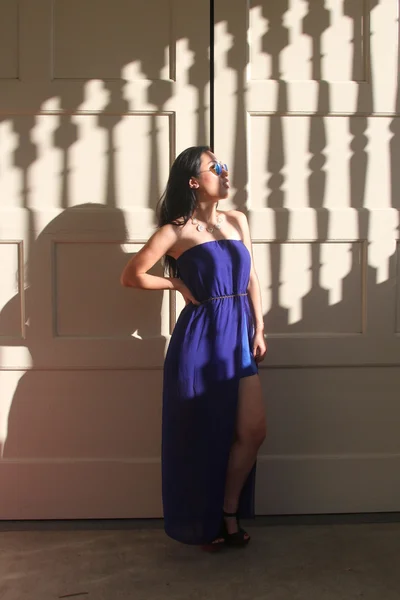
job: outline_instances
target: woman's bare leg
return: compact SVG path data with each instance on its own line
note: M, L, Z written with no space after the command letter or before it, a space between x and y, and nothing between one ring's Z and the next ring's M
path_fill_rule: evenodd
M235 442L232 446L228 466L225 490L224 509L227 513L237 513L240 494L246 480L255 463L258 451L265 438L266 432L266 420L259 374L240 379ZM238 530L235 518L225 518L226 524L229 533L234 533Z

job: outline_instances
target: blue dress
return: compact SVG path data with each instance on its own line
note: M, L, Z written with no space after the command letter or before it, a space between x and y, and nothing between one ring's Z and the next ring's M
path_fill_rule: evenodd
M201 243L187 250L177 260L179 276L201 304L197 306L190 303L182 310L172 335L166 357L164 369L162 443L162 485L165 531L172 538L187 544L206 544L217 537L221 526L226 475L230 449L234 440L239 383L240 379L257 373L257 366L252 355L253 320L247 295L251 263L250 253L242 241L229 239ZM255 464L240 495L239 516L246 518L254 517Z

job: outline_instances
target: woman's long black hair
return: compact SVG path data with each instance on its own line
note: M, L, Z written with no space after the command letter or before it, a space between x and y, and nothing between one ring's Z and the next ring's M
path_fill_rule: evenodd
M157 210L158 226L159 228L167 224L172 224L178 226L184 226L192 216L195 209L197 200L195 190L190 187L189 182L190 178L199 176L202 154L211 150L208 146L193 146L183 151L175 160L171 168L166 188L158 203ZM178 273L176 260L167 254L164 258L164 267L171 277L176 277Z

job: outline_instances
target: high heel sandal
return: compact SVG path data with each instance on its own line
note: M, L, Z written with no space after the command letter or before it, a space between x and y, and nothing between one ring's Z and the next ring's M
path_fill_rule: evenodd
M223 525L223 530L222 537L224 538L226 545L230 546L241 547L245 547L249 542L251 538L250 537L245 530L240 527L238 518L236 513L228 513L223 510L223 518L224 516ZM236 518L238 526L238 531L234 533L228 533L227 526L226 528L225 518Z
M221 527L218 536L211 542L207 544L202 544L201 549L207 552L217 552L224 548L226 545L226 541L224 535L224 525L225 524L221 523Z
M223 535L219 535L215 540L208 544L204 544L200 547L203 551L212 553L213 552L217 552L223 549L226 545L226 543L225 539Z

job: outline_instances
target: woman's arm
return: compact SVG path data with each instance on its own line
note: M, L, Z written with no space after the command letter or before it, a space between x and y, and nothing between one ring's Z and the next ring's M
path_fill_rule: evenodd
M193 297L191 293L181 280L177 278L160 277L148 274L148 272L172 247L176 243L178 236L175 228L171 225L166 225L161 228L153 235L139 252L129 260L121 275L121 284L126 287L130 287L148 290L176 290L180 292L185 299L186 303L190 302L194 304L198 304L197 300Z
M251 268L248 289L248 293L253 314L255 331L253 352L258 363L265 357L267 349L264 337L264 323L262 310L261 295L260 287L258 277L254 265L251 237L246 216L239 211L232 211L231 214L235 219L241 233L243 242L249 251L251 259Z
M121 284L126 287L153 290L175 289L173 278L154 276L147 273L170 249L177 240L177 235L172 226L166 225L157 231L148 241L139 252L130 259L124 269L121 275Z
M242 235L242 239L250 254L251 258L251 268L248 288L248 292L253 312L255 329L264 331L264 325L261 301L261 295L259 282L257 274L255 270L253 256L252 245L249 228L246 216L239 211L232 211L231 214L236 219Z
M254 269L253 268L250 278L248 288L248 292L252 307L253 311L253 314L255 330L264 332L264 323L262 311L261 299L261 295L258 277Z

